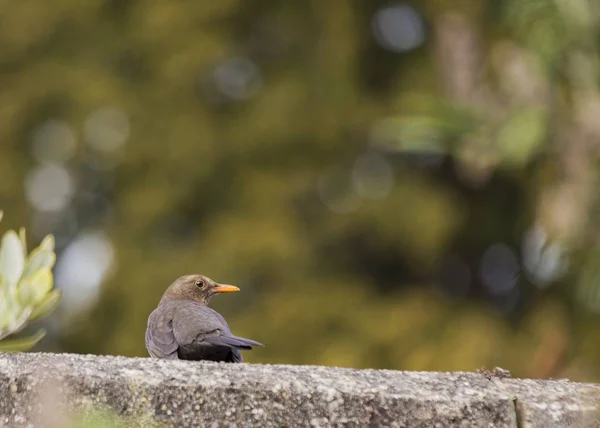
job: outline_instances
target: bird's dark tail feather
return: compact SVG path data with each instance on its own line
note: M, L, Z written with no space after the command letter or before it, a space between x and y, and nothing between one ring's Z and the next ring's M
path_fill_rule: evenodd
M237 336L233 336L235 339L243 342L251 346L262 346L264 347L265 345L257 341L251 340L252 339L242 338Z
M226 346L234 348L245 349L252 349L252 346L265 346L259 342L235 336L213 336L205 339L205 341L215 345Z

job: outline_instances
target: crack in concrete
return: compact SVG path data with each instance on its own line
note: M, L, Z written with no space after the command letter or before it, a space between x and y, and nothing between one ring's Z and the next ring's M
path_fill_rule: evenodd
M516 428L523 428L525 427L524 420L524 416L520 408L519 401L518 403L518 398L515 396L513 399L513 405L515 413L515 416Z

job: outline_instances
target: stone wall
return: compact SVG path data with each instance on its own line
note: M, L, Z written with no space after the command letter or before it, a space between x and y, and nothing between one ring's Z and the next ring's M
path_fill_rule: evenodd
M148 426L153 421L164 426L251 427L317 427L340 426L371 427L453 426L474 427L532 427L599 426L600 385L575 383L564 380L533 381L506 378L493 374L465 373L406 372L383 370L358 370L311 366L270 365L172 361L161 361L153 359L64 354L27 353L23 354L0 354L0 425L9 427L66 426L65 421L74 414L92 408L108 408L120 415L130 416L129 425Z

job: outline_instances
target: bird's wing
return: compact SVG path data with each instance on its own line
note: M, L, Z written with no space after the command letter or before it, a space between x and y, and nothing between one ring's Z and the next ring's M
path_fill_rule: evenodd
M179 305L175 314L173 323L176 341L181 345L185 345L193 343L204 343L209 345L222 346L228 347L234 349L252 349L252 346L265 346L260 343L252 340L239 337L232 335L228 325L224 318L220 314L209 307L192 302L187 302Z
M164 359L178 359L177 350L178 346L173 329L173 319L174 309L168 305L159 305L159 307L152 312L148 319L145 341L146 347L149 353L152 357Z

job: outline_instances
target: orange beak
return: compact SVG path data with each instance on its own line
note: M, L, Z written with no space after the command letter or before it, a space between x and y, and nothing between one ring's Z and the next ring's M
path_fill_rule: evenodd
M241 290L237 287L232 285L222 285L220 284L213 288L214 293L228 293L240 291Z

